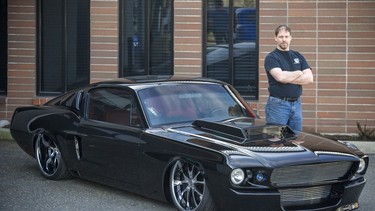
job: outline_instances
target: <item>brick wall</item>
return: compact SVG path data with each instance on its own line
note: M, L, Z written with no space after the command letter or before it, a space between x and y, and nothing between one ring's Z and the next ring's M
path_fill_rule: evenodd
M27 1L25 0L13 0L8 2L8 92L5 106L1 111L2 113L1 118L10 119L15 108L19 106L32 104L35 97L36 89L36 2L32 0Z
M91 36L91 40L90 51L91 55L90 70L90 81L91 83L119 77L118 58L119 41L118 34L119 36L118 25L119 18L118 15L118 0L91 0L90 18L91 30L90 29Z
M174 0L174 71L175 75L188 75L194 77L200 77L202 74L202 0Z
M314 0L308 1L286 0L261 0L260 5L260 97L259 106L261 116L264 116L264 106L268 96L267 79L263 65L266 54L276 47L273 37L273 31L279 24L287 24L291 26L293 33L292 48L303 53L313 68L315 83L304 87L303 101L304 115L304 129L313 132L355 133L357 120L362 124L374 128L375 124L375 42L373 38L375 34L375 1L342 0L322 1Z
M260 81L260 100L250 103L258 109L260 117L264 117L264 106L268 96L268 86L263 64L265 55L276 47L272 34L276 26L280 24L289 24L293 30L292 48L302 52L308 60L313 69L315 83L304 87L303 101L305 130L316 132L325 132L346 133L355 132L356 121L366 125L371 128L375 128L375 39L375 12L375 1L347 0L261 0L259 5L260 11L259 29L260 59L259 65ZM0 99L0 119L10 119L14 109L19 106L44 103L48 98L40 98L36 96L36 0L13 0L8 2L8 96ZM118 0L91 0L91 47L90 78L92 82L118 77L118 57L119 53L118 26ZM202 70L202 10L203 0L174 0L174 53L175 75L182 75L201 76Z

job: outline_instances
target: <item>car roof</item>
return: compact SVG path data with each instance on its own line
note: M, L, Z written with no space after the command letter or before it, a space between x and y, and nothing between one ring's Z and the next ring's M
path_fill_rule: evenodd
M193 78L193 77L166 75L144 75L142 76L134 76L122 78L118 78L116 79L98 82L91 84L91 86L115 85L130 85L155 83L166 82L172 82L193 81L214 83L225 84L224 82L218 80L207 78L201 77Z

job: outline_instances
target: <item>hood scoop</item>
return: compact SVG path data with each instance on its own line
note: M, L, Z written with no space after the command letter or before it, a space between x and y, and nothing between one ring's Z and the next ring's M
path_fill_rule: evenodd
M245 122L247 123L234 121L228 122L214 122L202 120L197 120L193 122L193 126L202 130L209 133L227 138L239 143L243 143L251 141L255 141L264 140L273 141L277 142L281 140L283 141L291 139L296 137L295 133L287 126L279 125L262 125L256 126L250 122Z

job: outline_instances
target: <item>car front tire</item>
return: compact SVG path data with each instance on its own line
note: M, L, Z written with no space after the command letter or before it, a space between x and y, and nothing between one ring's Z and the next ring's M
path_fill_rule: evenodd
M204 211L211 211L215 210L215 206L211 197L204 177L201 170L195 165L189 162L182 160L177 160L172 167L170 178L170 189L174 205L181 211Z
M43 133L40 134L39 133L35 142L35 155L40 170L43 176L49 179L56 180L63 179L67 179L70 175L70 174L62 158L62 154L54 141Z

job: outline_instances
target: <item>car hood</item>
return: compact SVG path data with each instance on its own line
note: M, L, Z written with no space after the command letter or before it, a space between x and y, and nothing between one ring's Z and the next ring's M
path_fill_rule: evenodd
M290 160L297 162L315 162L325 156L330 157L338 156L343 157L360 157L365 155L353 145L325 138L321 136L301 132L297 137L288 126L282 125L266 125L263 120L250 118L238 118L220 122L197 120L188 126L183 125L165 128L156 133L161 136L216 151L220 152L227 155L235 154L239 154L259 159L263 164L273 166L276 164L281 165L290 164ZM284 156L289 159L279 159ZM277 152L278 156L274 156Z

